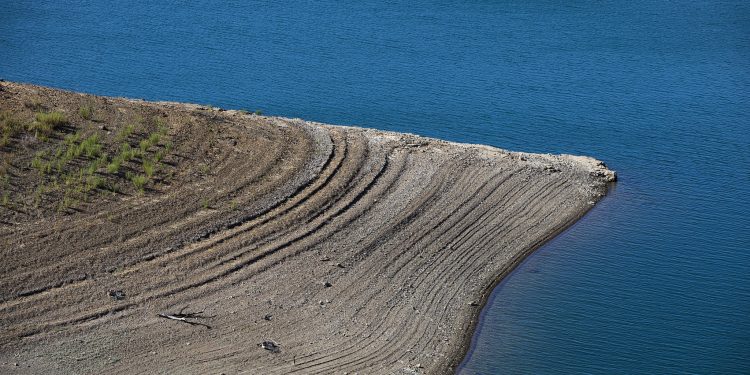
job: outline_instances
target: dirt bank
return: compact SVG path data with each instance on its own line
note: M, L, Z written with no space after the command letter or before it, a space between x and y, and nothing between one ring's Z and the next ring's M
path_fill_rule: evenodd
M196 105L97 97L2 81L0 103L8 135L2 150L0 192L0 363L1 373L389 373L449 373L460 362L489 287L528 253L577 219L602 197L615 175L598 161L584 157L515 153L484 146L456 144L417 136L263 116ZM38 114L58 113L63 120L57 121Z

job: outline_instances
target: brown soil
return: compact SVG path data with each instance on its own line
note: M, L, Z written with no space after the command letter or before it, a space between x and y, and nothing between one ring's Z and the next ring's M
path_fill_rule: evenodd
M514 153L484 146L458 144L408 135L255 115L189 104L148 102L91 96L2 81L0 85L0 109L27 124L40 111L60 111L69 121L43 141L27 131L14 134L2 149L0 196L9 196L0 211L0 372L5 373L367 373L449 373L461 361L483 302L492 285L535 248L582 216L604 193L614 174L598 161L584 157ZM161 126L166 131L158 142L111 174L102 163L93 174L105 182L84 193L61 181L91 164L94 157L78 156L59 169L43 172L31 167L34 156L45 151L50 162L68 134L100 134L102 158L111 163L119 151L122 131L129 123L137 126L127 140L135 147ZM130 180L161 150L163 157L141 193ZM273 340L278 350L266 350L259 344ZM90 117L79 111L83 105L94 110ZM159 316L184 317L192 324Z

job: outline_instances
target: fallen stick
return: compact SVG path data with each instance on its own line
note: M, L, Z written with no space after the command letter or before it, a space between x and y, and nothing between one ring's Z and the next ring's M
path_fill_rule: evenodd
M183 313L187 306L181 309L177 314L168 314L160 313L156 315L158 316L167 319L183 322L192 325L197 325L206 327L207 329L211 329L212 327L206 324L199 322L187 320L190 319L196 319L211 318L214 316L206 316L200 315L204 312L202 311L194 313Z

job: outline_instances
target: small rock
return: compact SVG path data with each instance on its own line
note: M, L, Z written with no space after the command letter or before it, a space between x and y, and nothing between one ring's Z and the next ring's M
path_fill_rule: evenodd
M110 289L108 292L108 294L112 299L117 300L123 300L126 296L126 295L123 290L118 290Z
M267 340L262 342L259 346L266 350L273 352L271 353L276 353L280 352L280 345L271 340Z
M345 266L344 265L340 263L336 263L335 266L339 268L345 268Z
M267 314L264 316L264 320L268 321L272 320L272 314Z
M323 256L320 260L321 261L328 261L331 259L327 256Z
M327 287L332 287L332 284L330 282L326 281L324 284L324 287L329 288Z
M468 303L468 305L473 306L479 306L478 302L474 301L472 301Z

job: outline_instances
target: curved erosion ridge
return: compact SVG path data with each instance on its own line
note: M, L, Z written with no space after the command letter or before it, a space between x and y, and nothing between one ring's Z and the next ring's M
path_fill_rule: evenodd
M179 103L156 103L114 98L97 98L100 112L136 108L188 120L169 124L176 152L186 154L173 182L155 191L90 205L76 213L23 220L1 228L0 362L19 371L85 373L220 373L451 373L465 354L482 305L493 284L533 250L576 220L606 193L607 184L616 178L602 163L589 157L516 153L485 146L452 143L412 135L262 116ZM64 97L90 97L27 85L3 83L4 92L20 95L29 90L60 106ZM203 312L197 326L159 316L181 311ZM208 166L206 175L190 177L198 162ZM111 298L107 290L123 290L125 299ZM273 340L276 351L258 345Z

